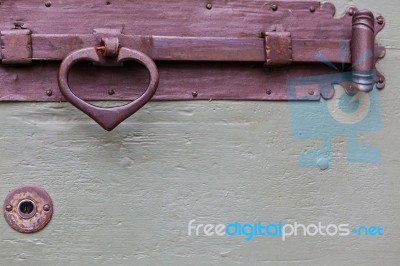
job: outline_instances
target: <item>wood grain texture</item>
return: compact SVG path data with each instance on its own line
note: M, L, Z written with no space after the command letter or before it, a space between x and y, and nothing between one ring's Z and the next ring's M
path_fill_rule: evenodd
M399 154L400 140L398 136L399 98L400 21L397 1L354 0L353 4L385 14L387 25L380 38L388 49L386 58L379 65L387 79L387 88L379 93L384 131L361 136L361 141L379 148L383 156L381 164L349 164L346 159L346 139L340 136L334 140L334 168L329 170L303 169L298 166L298 156L306 147L319 147L320 141L295 142L292 138L288 103L242 102L152 102L111 133L105 132L84 115L66 103L0 103L0 110L0 195L6 196L9 190L23 183L32 183L44 187L51 195L55 206L54 217L46 229L34 235L22 235L9 228L4 219L0 219L0 265L266 265L382 265L395 266L399 264L400 235L399 220L400 182L398 176L400 168ZM326 223L381 224L385 229L385 236L380 238L300 237L283 242L273 238L257 238L249 242L236 237L188 237L187 226L191 218L203 223L274 221L314 223L320 221ZM5 1L1 3L0 20L5 18L3 7L26 6L26 15L30 15L25 1ZM35 1L44 15L37 25L43 25L55 15L48 15L43 2ZM160 2L168 6L171 1L155 1L150 4L155 12L151 15L163 16ZM81 2L96 12L101 11L103 1ZM123 23L121 18L104 17L98 13L103 23ZM248 23L245 7L234 12L244 23ZM350 2L345 0L334 0L340 11ZM183 4L175 10L177 18L181 9L194 8ZM199 8L192 13L205 12L203 2L198 2ZM140 23L129 30L140 32ZM242 1L223 1L236 6ZM119 0L111 1L111 6L117 7ZM67 1L52 1L55 9L59 3ZM263 1L251 1L256 5L262 6ZM129 15L126 10L118 9L121 14ZM83 22L83 18L65 17ZM2 81L1 86L7 86L7 81ZM188 32L197 31L188 26ZM161 32L169 28L160 27ZM43 91L47 81L43 81ZM70 7L75 8L73 0Z

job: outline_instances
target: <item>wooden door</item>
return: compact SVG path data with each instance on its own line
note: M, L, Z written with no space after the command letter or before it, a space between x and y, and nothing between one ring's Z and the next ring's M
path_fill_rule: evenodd
M305 103L239 101L151 102L112 132L105 131L68 103L0 103L0 193L4 199L10 190L22 184L33 184L43 187L51 195L54 205L53 219L45 229L35 234L21 234L11 229L4 220L0 218L0 265L311 265L398 265L400 244L399 218L400 184L398 173L400 169L398 128L400 91L398 87L400 48L398 0L371 1L358 1L333 0L339 16L349 3L384 15L387 25L378 37L387 49L386 57L378 66L387 78L386 88L359 99L359 108L367 108L369 120L359 127L343 126L338 117L317 121L312 114L330 106L326 101ZM199 224L259 223L348 224L353 228L381 226L384 235L352 234L348 237L334 236L305 236L289 237L284 241L279 237L257 236L250 240L243 236L195 236ZM129 10L123 10L124 3L136 4L140 1L111 0L86 2L53 0L50 7L38 0L29 4L43 10L64 6L68 9L91 10L106 24L123 23L122 18L129 15ZM44 28L61 14L50 12L45 16L29 22L30 14L39 11L26 8L19 14L4 16L17 10L23 1L1 1L2 23L28 18L26 25L34 24ZM149 16L164 16L163 5L174 6L177 18L198 1L148 1ZM9 67L2 90L10 82L18 82L19 77ZM56 84L56 76L45 76L42 82L44 91L52 89L49 84ZM85 25L85 17L72 17L68 11L64 14L66 23L71 20ZM115 8L119 13L112 17L102 12L106 8ZM210 1L218 5L239 5L234 1ZM51 30L56 34L60 28L73 33L74 29L56 25ZM240 1L245 5L260 5L261 1ZM310 150L320 150L321 161ZM313 128L316 134L309 134L308 128ZM164 31L174 26L165 25ZM102 80L112 79L112 74ZM200 2L202 9L207 3ZM248 23L244 14L243 23Z

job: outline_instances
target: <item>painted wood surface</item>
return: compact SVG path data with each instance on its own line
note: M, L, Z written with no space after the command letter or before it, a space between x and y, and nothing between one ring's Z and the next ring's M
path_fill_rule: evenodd
M0 193L4 199L8 191L23 183L37 184L45 188L51 195L55 206L54 217L46 229L34 235L20 234L10 229L4 220L0 219L0 265L290 265L398 265L400 260L399 199L400 183L398 175L400 169L398 127L399 72L400 47L398 2L394 0L381 1L357 1L353 4L384 14L388 24L379 37L387 48L386 58L378 66L387 77L387 88L379 94L383 130L375 133L361 134L360 141L377 147L382 153L382 163L349 163L346 157L347 137L337 136L334 140L334 155L333 168L326 170L300 168L298 155L307 148L317 147L322 144L317 139L301 142L293 140L289 103L241 102L222 101L151 103L111 133L103 131L92 121L67 103L0 103L0 121L2 128L0 135ZM188 236L188 222L193 219L200 223L213 223L274 221L313 223L345 223L373 225L381 224L385 229L383 237L331 237L295 237L284 242L280 239L259 237L249 241L239 237L204 237ZM335 0L339 14L350 2L343 0ZM159 5L154 2L155 13L160 14ZM4 1L4 5L19 4L15 1Z

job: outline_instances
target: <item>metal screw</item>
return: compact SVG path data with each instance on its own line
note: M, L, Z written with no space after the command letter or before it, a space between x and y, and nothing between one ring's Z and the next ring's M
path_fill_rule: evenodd
M193 91L192 94L193 97L197 97L198 96L198 92L197 91Z
M273 11L277 11L278 10L278 6L275 4L274 3L271 7L271 8Z
M47 97L48 95L49 97L53 95L53 91L51 90L47 90L46 93Z
M316 10L315 6L311 6L310 8L310 12L314 13Z
M351 86L345 89L346 93L351 96L356 94L357 90L352 84Z
M43 206L43 210L47 212L50 211L50 205L47 204Z
M386 54L386 50L384 49L382 49L382 50L378 56L379 60L380 59L384 58Z
M11 205L7 205L5 209L6 209L7 212L11 212L13 210L13 206Z
M23 29L24 27L24 22L14 22L14 25L15 29Z
M206 6L207 9L210 10L211 10L213 6L212 5L211 3L208 3Z
M354 8L350 8L348 12L349 15L352 16L356 13L355 12Z
M384 18L382 16L378 16L377 19L378 24L381 25L384 23Z
M109 89L111 90L108 90L108 93L110 96L115 94L115 91L113 89Z
M47 1L45 4L46 7L51 7L51 5L52 5L50 1Z
M272 93L273 92L269 89L267 89L266 92L267 95L271 95Z

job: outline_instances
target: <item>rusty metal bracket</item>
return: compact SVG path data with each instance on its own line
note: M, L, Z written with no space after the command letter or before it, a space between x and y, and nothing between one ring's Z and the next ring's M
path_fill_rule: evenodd
M265 32L264 35L265 44L266 52L266 61L265 65L269 67L276 66L282 66L286 65L291 64L293 60L292 57L292 43L291 36L290 32Z
M376 36L386 24L382 16L375 17L371 11L362 11L350 6L340 18L334 18L335 8L331 3L289 1L256 3L247 8L231 3L217 2L204 12L216 12L225 19L223 25L248 25L243 29L227 26L220 30L205 28L198 31L194 24L185 28L179 18L174 18L174 26L163 32L161 28L139 25L133 31L123 27L96 28L92 34L48 33L35 28L34 23L26 25L20 22L15 30L1 30L1 57L0 74L14 72L13 80L4 79L5 89L0 90L0 101L52 101L67 100L91 117L109 131L139 109L150 100L302 100L317 101L321 98L330 99L334 96L333 84L341 84L349 94L371 91L375 86L381 90L385 85L385 78L376 68L376 62L385 56L385 48L377 43ZM116 88L103 90L95 89L102 86L98 78L86 83L88 77L98 75L87 67L78 75L82 81L71 90L68 75L72 67L79 67L82 61L89 61L100 66L123 66L123 61L136 61L144 65L150 75L150 81L145 94L139 84L122 83ZM18 85L20 80L37 79L40 71L35 69L35 64L53 71L54 61L62 61L58 74L59 88L46 89L44 94L34 90L26 90ZM132 100L132 104L119 108L99 108L87 103L88 100ZM236 20L230 20L229 12L242 12L242 8L249 10L250 22L238 24ZM141 13L140 5L130 7L137 20L125 19L140 24L144 17L150 19ZM32 67L15 70L11 67L36 62ZM135 78L141 81L149 76L141 71ZM315 77L327 75L334 78L323 81ZM52 86L51 81L41 80L42 86ZM126 66L112 73L125 73ZM202 24L212 25L216 18ZM291 81L303 79L299 85ZM159 74L162 78L159 87ZM153 18L157 24L159 18ZM150 20L145 25L152 25ZM195 81L202 78L202 82Z
M24 65L32 63L32 44L31 31L28 29L15 29L11 30L1 31L1 60L2 64L8 64L13 65L18 64L22 64Z

